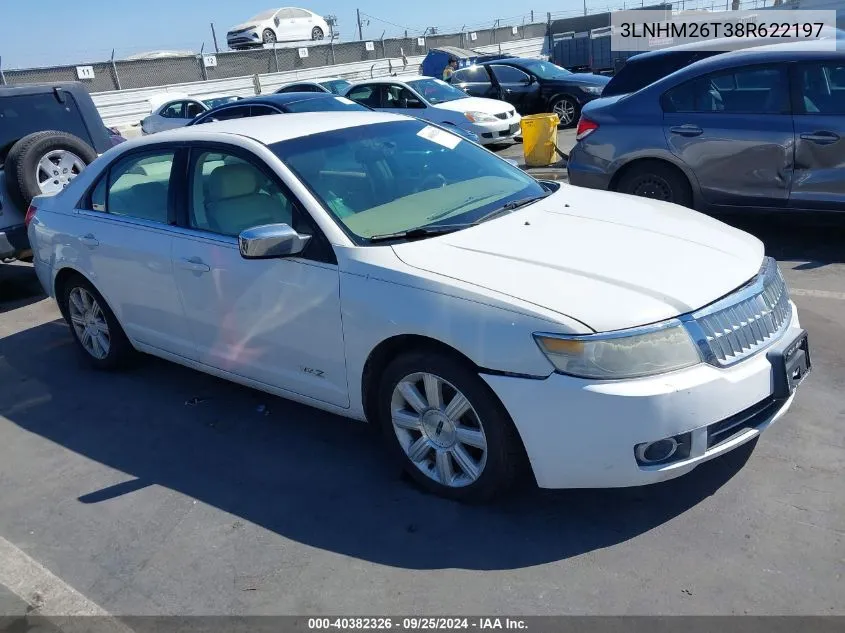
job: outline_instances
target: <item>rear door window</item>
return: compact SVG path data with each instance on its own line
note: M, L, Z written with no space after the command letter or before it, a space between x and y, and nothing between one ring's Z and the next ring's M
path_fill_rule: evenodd
M521 70L514 67L503 65L491 65L491 69L499 83L529 83L530 79L529 75Z
M0 100L0 154L17 140L32 133L47 130L56 130L66 132L78 137L93 147L94 143L72 94L63 90L64 103L59 102L53 92L30 95L8 96Z
M731 114L781 114L790 112L788 84L785 67L770 67L747 67L714 73L696 78L668 91L663 95L662 104L665 112L721 112Z

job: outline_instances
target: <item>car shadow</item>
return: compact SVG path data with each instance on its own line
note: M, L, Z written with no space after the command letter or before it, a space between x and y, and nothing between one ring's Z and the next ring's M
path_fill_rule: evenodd
M767 254L780 260L803 262L794 269L803 270L818 268L831 263L845 263L845 217L836 214L772 213L749 213L747 214L719 214L717 218L735 227L753 234L764 242Z
M623 542L677 517L719 489L742 467L754 448L751 444L702 466L683 478L647 487L610 490L542 491L527 486L504 500L485 506L462 505L422 493L385 460L385 452L370 427L145 356L128 372L106 373L86 369L65 326L57 320L0 340L0 384L12 385L0 397L0 414L19 427L129 475L125 483L79 494L78 503L98 504L155 484L174 490L303 544L385 565L414 569L460 568L477 570L512 569L557 561Z
M45 295L32 266L28 264L17 263L11 264L0 264L0 314L18 308L34 303L43 299Z

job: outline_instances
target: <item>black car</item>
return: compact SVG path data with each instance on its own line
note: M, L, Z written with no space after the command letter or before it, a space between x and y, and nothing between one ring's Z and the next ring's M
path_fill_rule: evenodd
M330 111L366 111L371 109L350 100L330 93L316 92L305 92L301 93L291 93L273 94L242 99L234 103L218 107L199 115L188 124L189 126L218 121L241 118L276 114Z
M559 115L561 127L570 127L577 122L582 106L600 96L609 79L603 76L586 73L572 73L552 63L535 59L507 58L459 69L451 76L451 83L473 96L504 100L512 104L522 115L551 112Z

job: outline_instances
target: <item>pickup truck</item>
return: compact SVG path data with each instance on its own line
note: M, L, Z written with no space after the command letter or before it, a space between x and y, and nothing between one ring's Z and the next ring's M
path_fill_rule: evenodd
M100 154L124 139L115 131L106 128L90 96L80 82L60 82L59 83L0 86L0 263L31 257L25 222L26 213L33 196L55 193L63 188Z

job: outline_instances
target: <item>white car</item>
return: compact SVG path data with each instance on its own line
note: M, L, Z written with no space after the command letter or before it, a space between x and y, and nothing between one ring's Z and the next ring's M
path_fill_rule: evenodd
M479 500L508 488L527 464L540 487L613 487L646 484L673 478L758 436L787 410L810 366L807 340L779 269L756 238L696 212L651 200L537 181L476 144L419 120L385 113L347 112L247 118L189 127L123 143L104 154L54 197L37 197L27 216L36 272L46 292L56 298L81 352L98 368L114 368L136 350L380 427L391 453L421 485L452 499Z
M286 7L265 11L230 29L227 34L227 45L233 49L240 49L286 41L322 40L330 31L328 24L322 17L311 11L299 8Z
M408 115L443 125L452 125L468 131L478 136L480 144L484 145L511 140L521 135L520 126L521 117L511 104L499 100L469 96L462 91L441 80L420 75L400 78L386 77L358 82L346 91L346 97L370 107L375 110Z
M151 113L141 121L142 135L148 135L184 126L198 115L210 109L206 104L199 100L185 95L171 93L157 94L149 99Z

